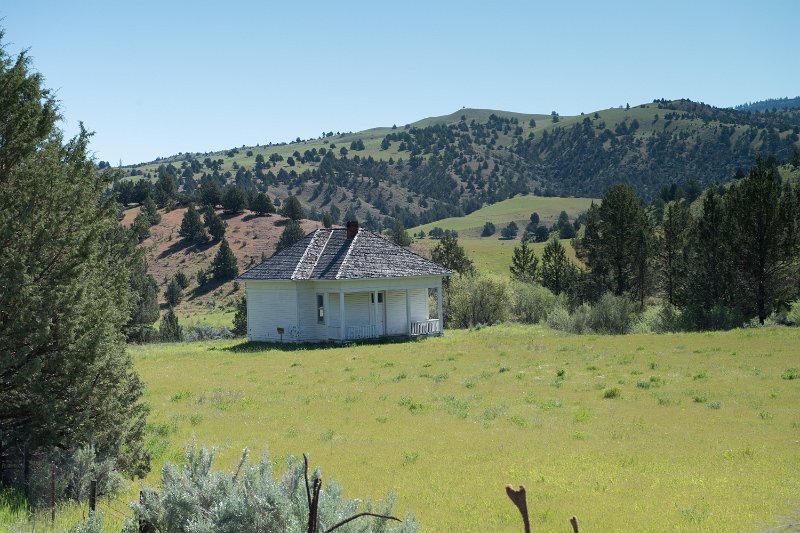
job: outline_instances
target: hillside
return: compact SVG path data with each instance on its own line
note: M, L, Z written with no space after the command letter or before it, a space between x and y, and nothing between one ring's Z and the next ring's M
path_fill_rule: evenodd
M734 109L743 111L760 112L770 111L780 109L795 109L800 108L800 96L792 98L785 97L783 98L779 98L767 99L735 106Z
M182 154L123 169L131 179L174 179L183 193L192 194L202 183L213 181L223 186L233 183L247 191L265 190L279 200L294 193L308 209L312 218L319 218L324 210L332 212L336 221L357 217L372 229L382 229L399 218L407 228L467 213L519 194L597 197L611 184L622 181L632 184L644 199L653 199L665 185L697 182L701 187L730 180L738 170L747 170L759 152L787 161L799 145L800 110L794 109L757 113L717 108L687 100L655 102L628 108L612 108L575 116L525 114L479 109L463 109L446 116L429 118L407 125L376 128L356 133L327 133L317 139L237 148L211 153ZM129 186L119 185L125 199L132 199Z
M162 308L166 307L164 293L167 282L180 270L190 278L190 284L184 291L183 299L176 309L181 316L207 315L231 309L237 298L244 295L244 287L235 292L233 282L218 284L210 283L200 290L196 277L198 271L208 269L219 247L219 243L210 242L204 246L187 246L178 233L186 208L181 208L170 211L161 211L161 222L150 229L151 236L140 245L145 248L149 272L156 280L159 285ZM261 261L262 257L271 257L287 219L281 216L257 217L250 212L225 218L227 226L226 237L237 259L240 273ZM121 224L130 225L138 214L139 207L125 211ZM310 232L322 225L313 221L305 220L300 222L305 231ZM230 319L224 324L230 327Z

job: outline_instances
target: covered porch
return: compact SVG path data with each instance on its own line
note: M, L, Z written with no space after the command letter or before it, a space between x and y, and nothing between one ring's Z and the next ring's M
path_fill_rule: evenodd
M441 335L443 330L442 315L442 287L440 283L432 286L417 286L398 288L371 289L340 287L336 290L328 290L317 294L317 318L327 329L327 338L331 340L346 341L385 337L412 337ZM436 315L432 316L428 298L434 298Z

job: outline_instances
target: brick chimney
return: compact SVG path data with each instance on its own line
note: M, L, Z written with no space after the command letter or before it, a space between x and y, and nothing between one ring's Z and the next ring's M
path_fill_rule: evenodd
M347 240L352 240L357 234L359 230L359 224L357 220L353 220L346 223L347 235Z

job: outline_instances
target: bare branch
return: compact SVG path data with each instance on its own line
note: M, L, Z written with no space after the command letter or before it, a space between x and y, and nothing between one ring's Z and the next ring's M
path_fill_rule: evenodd
M330 528L324 531L325 533L329 533L351 521L363 516L368 516L401 522L399 518L393 516L385 515L378 514L369 512L361 512L336 524Z

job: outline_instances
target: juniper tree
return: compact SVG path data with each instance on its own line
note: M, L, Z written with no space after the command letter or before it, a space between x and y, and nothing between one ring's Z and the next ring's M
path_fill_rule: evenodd
M522 238L520 246L514 248L513 252L512 263L510 267L512 279L530 283L536 281L538 273L538 267L539 261L535 254L534 250L529 246L530 240L526 232Z
M391 237L392 242L400 246L409 246L411 243L411 239L402 223L399 219L396 219L393 226L390 237Z
M293 220L289 220L276 245L276 253L281 251L291 246L305 237L305 235L299 223Z
M275 213L276 209L271 200L265 193L261 192L256 194L251 203L250 208L256 215L261 216L269 215Z
M209 208L204 215L204 222L212 239L216 241L221 241L225 236L227 224L213 209Z
M145 408L140 402L143 386L125 349L123 327L129 319L133 297L130 281L134 256L129 253L136 242L131 232L119 232L116 201L104 195L113 182L112 170L98 173L88 148L90 134L81 127L77 136L66 142L57 126L57 102L42 84L42 76L32 71L25 51L12 59L0 44L0 247L0 450L0 480L23 486L31 467L56 448L67 454L92 443L100 460L110 458L131 475L142 475L150 466L143 446Z
M171 306L164 316L163 316L159 325L159 337L162 342L178 342L183 340L183 333L177 317Z
M167 304L171 307L176 307L180 303L182 294L182 289L180 285L176 279L172 278L168 283L165 290L165 299Z
M221 202L224 209L227 213L238 214L244 211L247 207L247 200L243 191L237 185L230 185L224 192Z
M161 216L158 211L158 208L156 204L151 195L148 194L141 208L140 213L145 213L151 226L158 224L161 220Z
M208 241L208 235L201 220L198 212L192 204L190 204L183 218L179 231L179 235L187 240L190 244L203 244Z
M452 232L444 232L442 237L437 245L432 251L432 260L436 263L448 269L461 274L468 274L474 271L473 263L467 256L463 247L458 244L457 236Z
M152 325L159 319L158 286L154 278L147 271L147 266L140 249L135 249L130 251L136 255L130 274L130 285L132 297L130 316L123 330L128 340L142 342L152 337L153 331Z
M226 239L223 239L221 244L211 264L211 271L213 280L223 282L236 278L238 275L238 266L236 258L231 249Z
M284 216L294 221L298 221L306 217L305 213L297 197L289 195L283 206L281 213Z
M246 296L244 296L238 300L233 321L233 328L232 332L236 335L242 336L247 334L247 300Z

